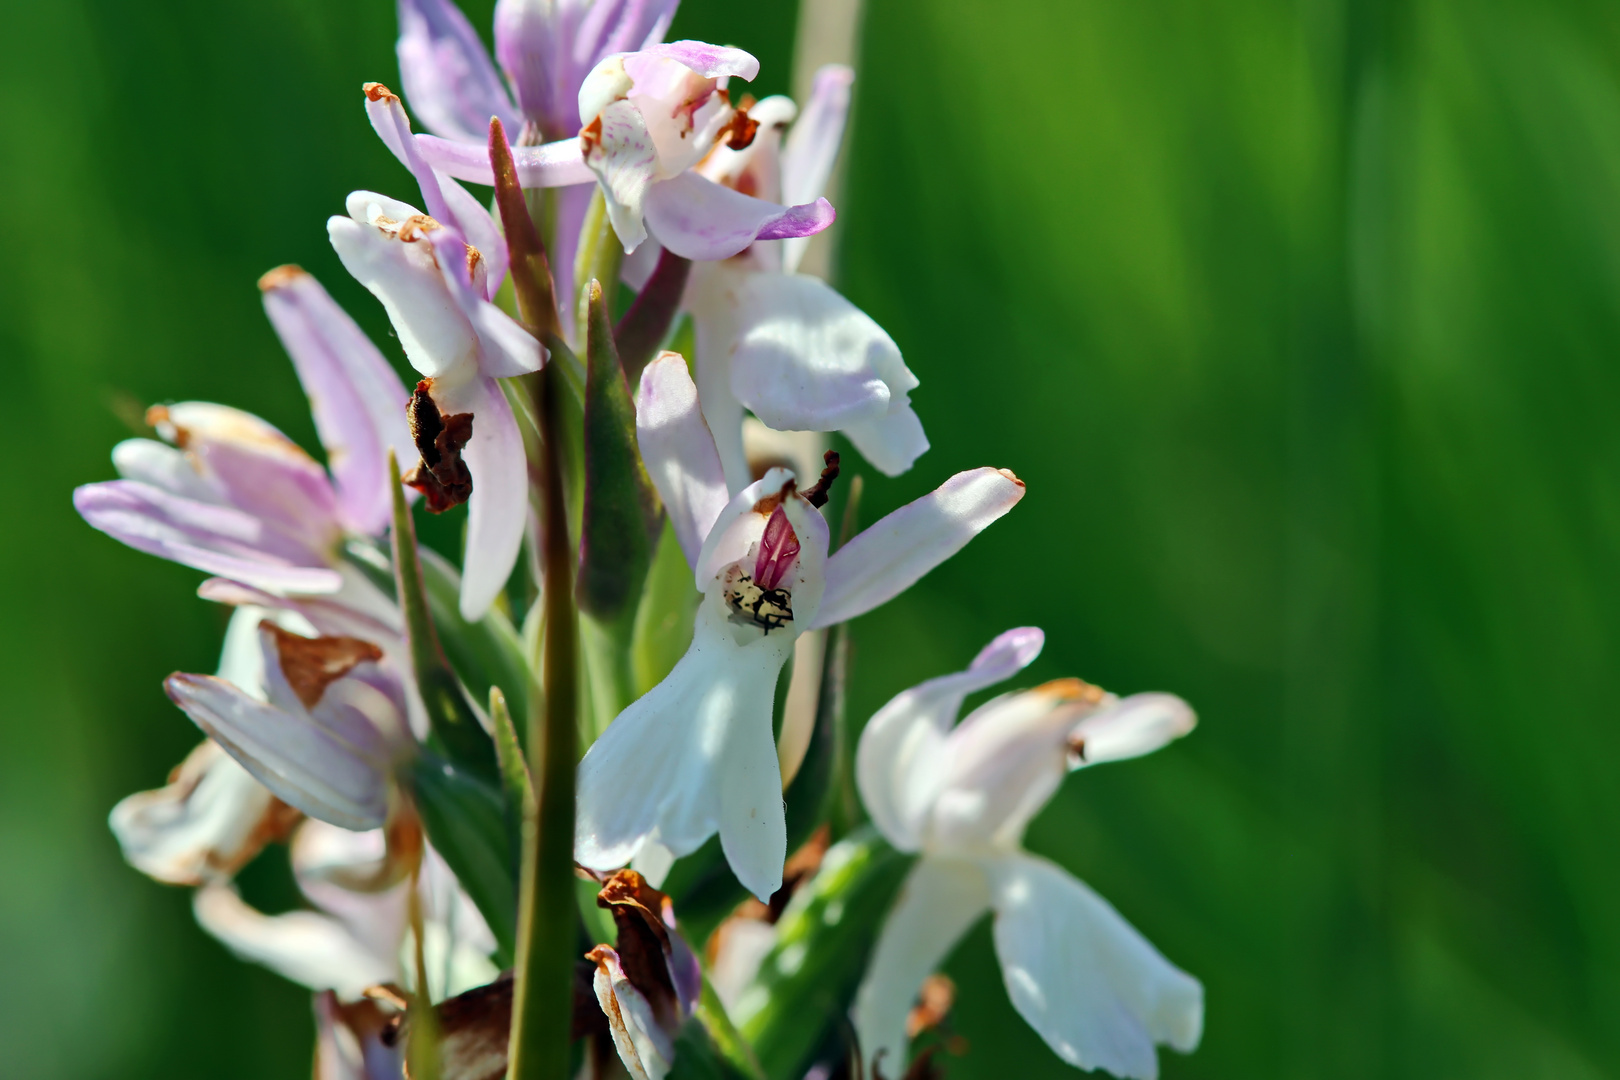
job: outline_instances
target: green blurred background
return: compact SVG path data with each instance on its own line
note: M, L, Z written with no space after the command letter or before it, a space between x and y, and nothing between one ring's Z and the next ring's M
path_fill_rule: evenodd
M1050 636L1031 679L1077 674L1120 691L1174 689L1200 710L1196 735L1151 759L1076 776L1031 830L1030 844L1080 873L1208 989L1207 1037L1194 1057L1164 1056L1167 1077L1620 1077L1620 731L1613 702L1620 611L1620 8L1584 0L1222 0L870 0L841 226L843 289L891 332L924 382L914 399L936 446L905 479L872 485L871 514L979 463L1015 468L1030 490L1017 512L903 598L857 624L854 707L861 717L909 683L961 665L998 630L1035 622ZM379 307L341 272L322 227L351 188L410 189L364 121L359 83L396 80L390 0L264 0L254 3L5 0L0 56L0 362L6 375L7 501L0 541L0 1073L23 1078L307 1076L311 1025L303 991L233 960L192 925L187 896L125 868L103 818L118 796L157 783L198 736L160 691L168 671L213 669L223 614L191 593L200 575L126 550L79 522L68 503L72 485L105 477L131 405L191 397L248 407L314 445L300 389L260 310L255 276L282 261L310 268L398 359ZM1009 1010L982 925L951 961L969 1053L950 1065L956 1078L1070 1075ZM686 0L675 33L740 44L761 56L765 92L788 87L794 5ZM487 32L490 0L468 7Z

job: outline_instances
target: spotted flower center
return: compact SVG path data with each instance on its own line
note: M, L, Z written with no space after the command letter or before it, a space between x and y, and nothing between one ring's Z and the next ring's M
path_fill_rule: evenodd
M787 626L793 619L791 590L783 586L798 557L800 544L779 502L770 513L750 570L747 558L727 568L723 586L723 596L734 621L758 627L766 633Z

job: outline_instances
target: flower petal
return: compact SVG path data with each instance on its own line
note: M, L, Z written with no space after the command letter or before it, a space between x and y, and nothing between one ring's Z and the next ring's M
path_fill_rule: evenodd
M193 459L177 448L152 439L136 438L124 440L115 445L111 455L114 466L122 479L144 483L171 494L206 503L220 503L225 501L225 495L219 484L199 471Z
M478 362L479 338L451 292L435 258L433 245L422 229L411 230L408 240L398 238L404 230L391 231L371 222L403 220L394 216L400 209L370 192L356 192L348 198L351 217L330 217L328 224L329 239L348 272L382 302L411 365L424 375L435 378L464 365L469 368Z
M452 297L478 338L479 348L479 371L491 378L513 377L537 370L544 364L539 341L510 316L488 300L469 272L468 260L472 258L462 237L451 229L434 230L429 236L438 265L442 268L444 281Z
M691 646L668 677L624 710L587 752L579 766L575 858L585 866L607 870L627 864L651 840L679 856L691 853L722 826L722 792L731 782L728 747L735 738L757 742L752 734L740 734L745 726L759 728L770 751L770 770L775 771L774 747L769 747L772 706L777 676L792 647L792 634L762 635L739 644L715 590L699 609ZM761 837L778 836L785 854L785 829L778 774L772 800L755 808ZM745 849L750 877L742 882L758 895L769 896L780 884L781 861L771 875L755 871L764 839ZM745 794L735 805L753 801Z
M879 1066L888 1076L905 1074L907 1041L906 1020L925 978L937 969L965 933L989 907L990 891L983 871L973 863L924 856L912 870L885 921L853 1005L851 1017L868 1067Z
M277 831L277 805L271 793L210 740L193 749L164 788L134 793L117 803L109 817L109 825L130 865L160 882L197 886L205 881L228 878L255 856ZM280 817L290 816L283 806Z
M650 185L659 173L657 152L641 111L628 100L620 99L606 105L580 138L585 161L599 181L611 223L626 252L632 252L645 240L644 205Z
M217 883L198 890L192 902L197 922L241 959L265 966L291 980L315 990L334 990L341 999L357 1000L368 987L397 980L401 975L393 958L376 956L335 920L308 910L268 917L247 905L232 886Z
M724 746L719 798L719 830L723 852L739 882L765 904L781 886L787 841L781 777L772 726L769 720L771 698L765 698L765 709L756 715L740 715L732 726Z
M366 88L366 110L374 130L393 154L415 176L430 215L460 231L484 257L489 269L485 298L494 296L507 269L508 253L504 237L489 211L456 181L432 168L423 156L413 136L409 120L399 99L379 84L368 84Z
M704 78L739 77L748 81L754 80L759 72L759 62L754 56L739 48L714 45L696 40L681 40L674 42L652 45L626 58L626 68L639 84L642 78L636 66L651 66L651 62L665 58L675 60Z
M408 396L400 380L379 350L311 275L290 265L271 272L259 280L266 313L292 360L309 401L318 434L327 451L342 520L350 530L375 537L386 529L390 513L386 459L391 448L402 461L410 461L415 451L404 416Z
M748 196L687 171L650 185L645 194L645 212L647 225L665 247L686 258L697 260L719 260L738 254L755 241L814 235L831 225L837 214L824 198L799 206L787 207Z
M312 556L300 546L273 532L259 519L233 507L206 504L172 495L143 483L114 481L82 486L74 491L74 506L90 525L136 549L208 572L244 581L273 591L328 593L337 591L342 582L340 575L325 565L308 565Z
M592 183L596 178L584 161L580 140L576 136L537 146L513 147L512 151L520 184L525 188L561 187ZM424 159L435 169L458 180L490 186L495 182L487 150L487 133L479 136L477 144L450 140L419 133L414 138Z
M460 614L469 621L482 618L510 575L520 549L528 511L528 476L521 435L509 403L497 382L491 379L479 378L435 395L444 412L473 412L473 436L461 452L474 481L468 508L469 513L460 599Z
M1196 724L1196 716L1186 702L1171 693L1152 692L1133 695L1083 719L1071 732L1070 745L1075 748L1076 766L1091 765L1137 757L1154 751L1191 732Z
M874 714L861 733L856 758L856 778L862 801L879 830L899 850L916 851L921 843L925 818L943 782L946 740L966 696L1012 677L1037 658L1045 641L1040 628L1027 627L1005 631L984 648L966 671L938 677L901 692Z
M617 952L603 945L589 954L599 964L592 980L599 1004L607 1018L616 1051L633 1080L663 1080L670 1070L675 1050L673 1041L658 1023L651 1005L623 971Z
M1154 1043L1162 1042L1189 1053L1201 1038L1204 993L1198 981L1172 965L1101 897L1060 867L1046 860L1020 853L986 861L996 913L994 938L1009 996L1021 1015L1063 1060L1082 1069L1103 1069L1119 1077L1155 1080L1158 1072Z
M865 613L899 594L965 545L982 530L1005 514L1023 497L1025 485L1009 472L986 467L956 474L932 493L892 512L835 552L827 563L827 592L811 628L829 626Z
M665 351L648 364L642 374L636 402L637 441L645 464L663 502L689 565L695 570L704 540L729 500L723 471L713 438L704 419L697 394L682 355Z
M342 733L326 729L307 713L288 712L252 698L236 687L216 677L176 673L164 683L171 700L277 797L312 816L352 830L378 828L387 817L387 766L372 749L379 733L363 729L359 717Z
M819 278L792 274L710 275L717 285L730 284L726 297L713 299L708 310L723 309L730 320L730 340L715 343L710 349L723 348L730 359L732 392L766 425L779 430L846 431L870 462L891 476L906 470L928 445L909 403L909 394L918 384L891 338L872 320ZM706 348L700 362L725 362Z
M845 64L827 64L816 71L809 99L789 133L781 157L782 200L790 204L810 202L824 194L838 156L848 115L854 71ZM783 267L790 272L796 269L808 245L807 238L792 238L783 245Z
M429 129L448 138L483 142L492 114L514 131L521 122L501 79L476 32L458 7L449 0L398 0L400 36L396 47L404 90L415 112Z

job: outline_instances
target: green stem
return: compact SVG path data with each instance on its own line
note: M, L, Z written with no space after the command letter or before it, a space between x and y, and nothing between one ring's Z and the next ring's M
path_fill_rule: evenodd
M575 768L577 757L578 667L577 614L574 607L573 559L562 479L560 365L552 363L528 378L539 437L532 467L540 516L544 632L532 664L540 669L543 693L529 714L527 750L536 799L524 816L514 993L507 1080L568 1080L575 938L573 866ZM557 320L546 253L523 200L509 148L498 120L492 120L489 145L496 182L496 195L508 241L514 286L521 316L543 341L556 335Z
M580 625L586 675L589 682L589 703L593 724L592 735L599 737L615 717L637 697L632 658L632 648L636 609L632 609L612 621L599 620L589 615L582 615Z

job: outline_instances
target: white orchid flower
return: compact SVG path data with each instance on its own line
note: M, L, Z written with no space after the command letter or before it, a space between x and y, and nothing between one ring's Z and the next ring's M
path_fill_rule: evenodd
M696 376L706 418L716 437L728 480L735 492L748 476L741 434L745 408L772 430L842 432L874 467L891 477L907 471L929 445L909 396L919 384L892 339L877 323L818 277L796 272L808 238L754 244L731 259L694 265L684 301L693 318L696 337ZM760 126L752 143L739 151L720 145L695 170L719 185L770 201L818 198L833 169L848 112L853 71L832 64L819 71L802 115L788 97L767 97L748 110Z
M456 230L404 203L362 190L347 199L348 217L333 217L327 222L330 239L345 267L383 303L411 365L423 376L412 399L413 434L423 463L414 476L435 510L465 501L470 504L460 606L463 617L481 618L505 583L520 549L527 510L527 477L521 436L509 404L496 379L536 371L544 361L538 340L489 300L488 268L481 253Z
M622 866L654 844L677 856L689 853L718 831L726 856L741 882L763 901L780 888L786 844L781 778L770 723L777 676L800 633L856 617L891 599L957 551L1022 499L1024 484L1005 471L985 467L956 475L931 494L888 515L828 557L828 526L789 470L776 468L729 500L721 464L682 356L667 352L647 366L637 400L637 430L642 453L703 596L690 648L665 680L621 713L585 755L579 770L576 859L597 870Z
M1203 1023L1202 984L1170 963L1098 895L1062 868L1021 849L1022 832L1072 769L1144 755L1191 731L1196 719L1186 703L1169 694L1138 694L1122 700L1073 678L999 696L953 726L966 695L1006 680L1033 661L1045 640L1040 629L1026 628L1005 632L982 651L966 671L928 681L898 695L871 718L857 750L857 784L875 825L897 849L921 854L883 928L852 1012L863 1053L899 1072L906 1050L905 1021L920 987L986 909L995 912L994 939L1010 1000L1061 1059L1083 1069L1102 1068L1118 1076L1152 1080L1157 1076L1156 1042L1188 1053L1198 1044Z

